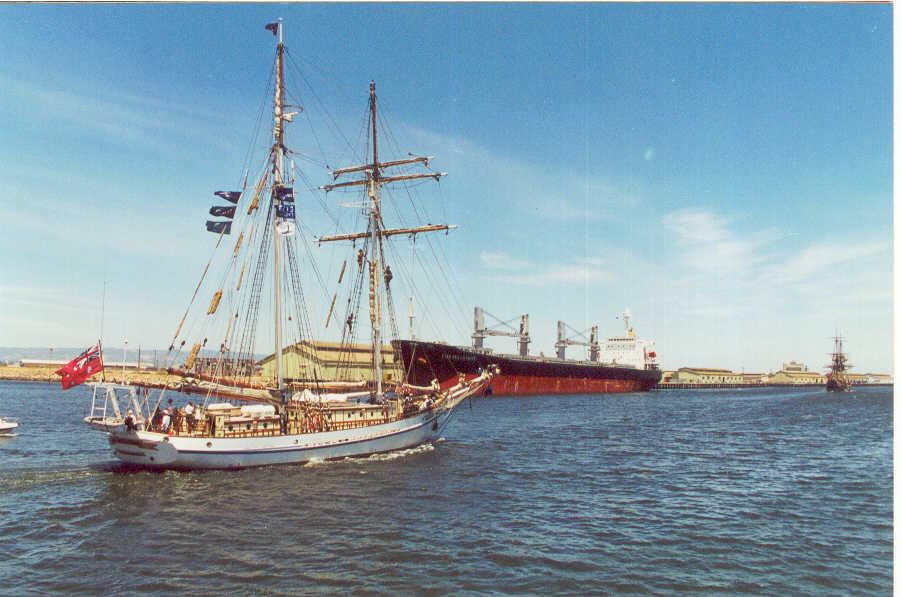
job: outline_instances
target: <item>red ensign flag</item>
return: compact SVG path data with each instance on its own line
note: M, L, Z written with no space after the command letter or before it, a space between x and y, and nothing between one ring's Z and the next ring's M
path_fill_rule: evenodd
M102 352L99 344L90 348L55 372L57 374L61 376L61 386L63 390L82 384L91 376L103 370Z

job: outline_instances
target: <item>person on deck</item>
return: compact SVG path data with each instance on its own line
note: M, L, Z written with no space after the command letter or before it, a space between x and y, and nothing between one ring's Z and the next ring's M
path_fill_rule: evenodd
M132 410L128 410L127 416L125 418L124 423L127 431L132 432L136 430L135 418Z
M193 433L195 427L196 421L194 411L194 407L193 403L189 401L187 405L184 408L184 412L186 419L189 433Z
M171 420L171 416L168 408L163 410L163 414L162 418L161 429L162 432L168 432L170 426Z
M158 406L157 406L151 416L150 421L150 430L159 429L162 423L162 413Z

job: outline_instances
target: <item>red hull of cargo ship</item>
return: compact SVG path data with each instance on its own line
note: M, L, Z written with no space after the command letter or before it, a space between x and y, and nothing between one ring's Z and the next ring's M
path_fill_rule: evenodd
M487 367L497 367L500 371L492 380L486 394L499 395L571 394L584 393L622 393L652 390L663 375L658 369L644 369L591 362L508 355L497 355L490 352L432 342L397 340L394 344L404 368L408 383L424 386L437 379L442 388L456 383L459 376L474 377Z
M507 376L500 374L492 379L490 386L490 392L495 395L571 394L592 393L623 393L649 390L648 383L637 380L601 380L578 378L564 378L529 376Z

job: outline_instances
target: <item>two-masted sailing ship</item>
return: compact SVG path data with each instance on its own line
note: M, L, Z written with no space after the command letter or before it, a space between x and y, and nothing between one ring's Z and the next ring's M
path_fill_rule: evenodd
M848 372L851 367L847 357L843 351L843 338L837 335L833 338L834 342L833 352L831 354L831 363L826 367L830 370L826 375L826 391L839 392L851 390L852 382Z
M288 164L292 150L286 146L285 127L302 108L287 102L285 85L285 47L281 21L266 26L276 37L272 142L255 183L248 187L246 174L242 190L215 193L232 205L212 207L209 214L224 219L208 221L205 228L218 235L215 253L205 268L170 346L168 376L164 383L95 383L88 424L108 434L109 443L118 458L129 463L160 468L233 468L353 457L414 447L438 438L454 409L465 399L484 390L492 375L490 368L447 384L410 385L402 378L389 385L383 375L383 313L393 308L390 292L392 273L386 259L385 239L449 229L448 225L428 225L389 229L384 225L380 190L386 184L443 177L429 168L429 158L416 156L383 162L379 152L377 99L374 82L369 86L366 164L333 170L331 183L319 188L327 192L341 188L365 190L364 201L356 206L367 218L367 231L319 237L317 243L351 242L355 250L350 262L353 280L342 337L353 339L367 318L359 316L360 306L367 304L371 343L371 379L361 381L330 378L312 364L304 374L288 378L285 371L285 346L290 334L299 343L313 339L314 326L301 279L298 237L304 224L295 209L293 164ZM261 377L254 354L259 322L270 305L275 374ZM199 396L181 409L171 399L177 392ZM212 291L209 306L194 301L205 291ZM338 279L344 278L346 259ZM336 302L332 299L329 320Z

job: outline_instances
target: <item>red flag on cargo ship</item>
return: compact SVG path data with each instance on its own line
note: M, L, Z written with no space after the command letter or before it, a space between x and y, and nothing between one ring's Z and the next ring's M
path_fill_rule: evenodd
M104 369L100 344L98 344L86 350L77 357L56 371L54 372L61 376L61 386L63 390L79 385L85 382L88 378Z

